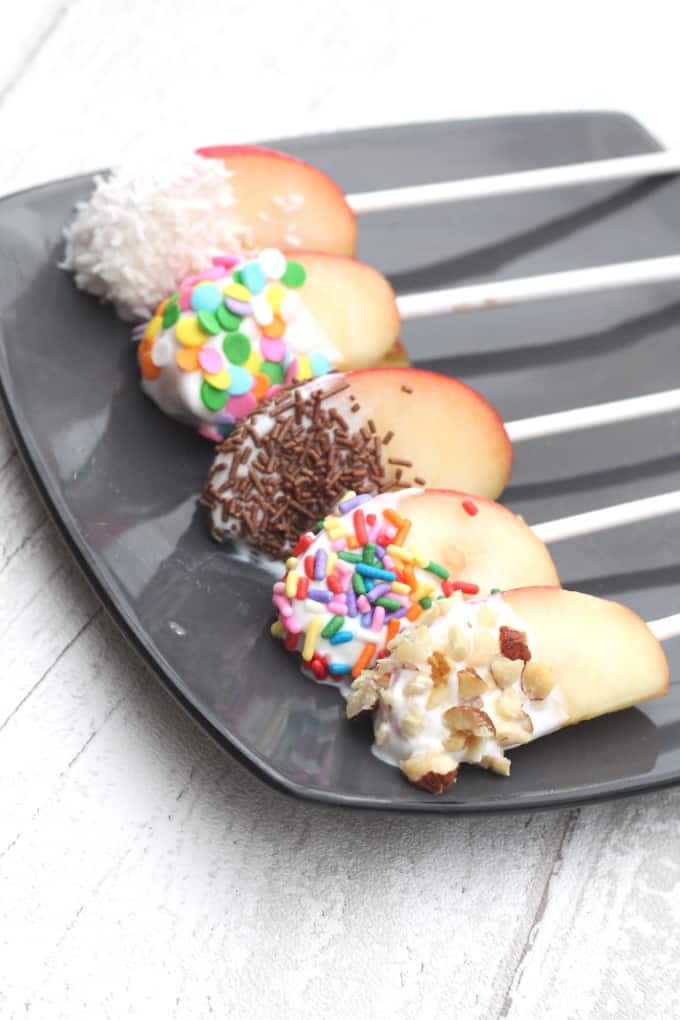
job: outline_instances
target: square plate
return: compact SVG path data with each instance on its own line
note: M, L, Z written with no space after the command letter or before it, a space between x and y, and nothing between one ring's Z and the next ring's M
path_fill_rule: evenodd
M510 780L472 768L440 799L417 790L370 755L368 731L345 723L338 693L304 679L290 656L269 637L271 579L263 570L226 552L211 540L195 503L212 456L209 444L165 417L140 392L130 331L110 310L77 291L68 275L58 269L61 229L75 202L89 194L91 177L80 177L9 196L0 203L0 379L4 403L24 459L67 543L110 613L168 687L212 735L258 775L290 793L338 805L418 811L463 812L551 806L643 790L680 780L680 698L674 685L667 699L563 731L514 753ZM680 303L675 285L669 284L406 324L404 339L415 363L464 378L495 404L506 419L665 389L680 372ZM600 185L361 218L359 256L388 273L398 292L674 253L680 248L680 178L666 178L629 185ZM327 170L347 192L639 153L659 147L641 127L623 114L575 113L408 126L335 134L277 143ZM513 478L503 500L532 523L680 486L680 414L518 445ZM559 544L552 548L564 585L625 601L647 619L680 610L680 562L677 518L672 517ZM680 663L680 641L668 643L673 673Z

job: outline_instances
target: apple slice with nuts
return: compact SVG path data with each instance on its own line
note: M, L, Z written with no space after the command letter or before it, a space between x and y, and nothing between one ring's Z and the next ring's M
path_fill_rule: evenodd
M396 635L389 644L387 656L354 679L346 708L349 718L373 712L377 753L388 763L399 766L408 780L430 792L441 793L456 780L459 765L468 762L508 776L511 764L504 752L567 726L667 694L669 677L668 663L660 643L637 614L617 603L560 588L539 586L514 589L493 597L463 601L459 596L435 602L414 627ZM480 682L472 686L468 681L472 675Z

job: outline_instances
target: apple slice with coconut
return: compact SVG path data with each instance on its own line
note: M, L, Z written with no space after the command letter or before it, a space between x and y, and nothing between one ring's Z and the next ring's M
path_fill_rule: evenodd
M356 219L341 189L325 173L301 160L284 153L260 147L240 145L204 146L196 151L203 157L220 160L232 175L230 181L235 197L234 218L244 227L243 240L248 247L255 250L271 247L291 249L311 249L342 255L353 256L356 248Z
M505 486L512 466L512 449L500 416L478 393L457 380L418 369L384 368L330 375L281 392L237 424L231 434L218 446L201 501L210 509L210 528L216 540L239 539L278 559L288 555L300 536L332 509L349 489L363 494L418 486L461 490L494 499Z
M389 646L389 655L354 679L346 711L350 718L369 712L373 714L376 754L389 764L398 765L408 780L433 793L443 793L455 780L461 763L476 764L508 776L511 764L504 752L567 726L666 694L670 672L663 649L647 625L631 610L617 603L553 587L526 587L484 599L463 600L460 595L435 603L414 628L396 636Z

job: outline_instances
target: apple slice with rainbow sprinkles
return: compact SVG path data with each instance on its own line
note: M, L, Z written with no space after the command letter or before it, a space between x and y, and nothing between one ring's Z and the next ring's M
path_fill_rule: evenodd
M334 513L325 517L315 533L303 534L287 561L284 577L274 585L273 600L278 616L272 634L283 639L288 651L300 654L303 667L318 680L346 684L387 653L387 646L403 627L416 624L436 600L458 593L470 597L517 586L560 584L554 565L546 548L521 519L500 504L454 491L409 489L376 496L347 494Z

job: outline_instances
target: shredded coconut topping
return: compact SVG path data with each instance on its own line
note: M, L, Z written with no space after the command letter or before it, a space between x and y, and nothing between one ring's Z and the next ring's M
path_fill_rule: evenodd
M194 154L182 158L116 168L109 175L96 177L94 192L88 200L77 204L74 217L64 230L66 249L61 267L73 272L78 287L114 304L121 317L127 320L148 318L159 301L178 286L183 279L210 261L212 256L225 252L240 254L242 247L242 228L235 220L234 194L229 181L231 174L220 160L206 159Z

